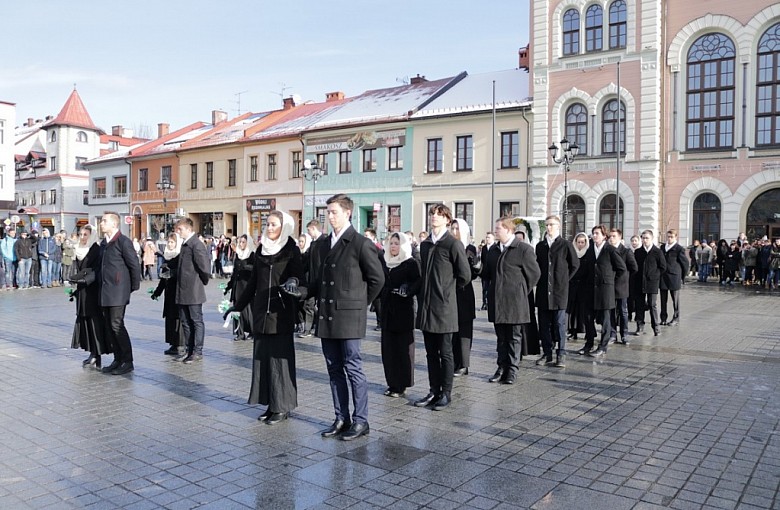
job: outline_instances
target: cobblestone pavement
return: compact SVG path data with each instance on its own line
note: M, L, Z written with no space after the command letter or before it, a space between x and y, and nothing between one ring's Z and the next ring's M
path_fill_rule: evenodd
M622 509L760 509L779 508L780 458L780 331L777 320L780 297L763 292L693 283L683 289L683 321L679 327L664 328L662 336L636 336L630 346L612 345L603 361L570 354L565 370L537 367L526 357L516 386L490 384L485 380L495 370L495 338L483 312L478 313L470 375L456 379L453 405L442 413L413 407L409 400L385 398L378 336L371 313L364 349L364 364L370 383L370 436L351 442L322 439L318 432L330 424L333 414L324 362L317 339L296 340L299 393L299 406L287 421L273 428L255 420L264 408L246 405L250 376L251 342L233 342L215 308L221 297L215 280L208 288L206 349L203 362L184 366L163 355L161 303L149 300L146 281L127 309L127 321L135 351L135 373L112 377L80 366L85 353L69 349L74 310L61 289L0 292L0 508L135 508L247 508ZM418 334L416 385L407 392L410 400L428 393L424 351ZM570 342L571 353L583 345Z

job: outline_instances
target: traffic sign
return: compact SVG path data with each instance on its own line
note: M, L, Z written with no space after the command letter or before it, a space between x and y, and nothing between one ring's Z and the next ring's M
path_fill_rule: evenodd
M133 223L133 216L124 216L124 220L125 224L130 225Z

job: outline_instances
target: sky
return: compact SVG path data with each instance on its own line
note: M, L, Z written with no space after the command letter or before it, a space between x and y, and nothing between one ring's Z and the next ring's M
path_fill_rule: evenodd
M58 113L75 85L95 124L108 132L115 124L135 129L137 135L156 136L158 122L169 123L172 130L197 121L210 122L212 109L226 110L230 118L247 111L260 112L280 108L282 98L296 94L303 100L324 101L326 91L344 91L349 98L367 90L397 86L418 74L434 79L449 77L464 71L473 74L517 68L517 51L529 43L529 0L400 0L365 2L342 0L186 0L137 0L133 2L27 0L4 3L3 12L5 43L0 51L0 100L17 104L17 126L30 117L38 119Z

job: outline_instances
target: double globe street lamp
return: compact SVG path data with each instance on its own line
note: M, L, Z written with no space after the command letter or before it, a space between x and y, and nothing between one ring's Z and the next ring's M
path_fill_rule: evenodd
M313 193L311 198L312 204L312 219L316 219L316 187L318 179L323 175L323 171L316 161L317 160L305 159L303 163L303 169L302 173L304 178L308 181L313 181Z
M173 190L175 190L175 184L173 183L166 177L156 183L157 190L162 191L163 195L164 226L163 230L166 232L164 232L167 236L167 228L169 224L168 219L167 206L167 202L168 194Z
M570 237L567 228L567 223L569 214L568 189L568 174L571 164L577 156L579 152L579 147L576 142L570 142L564 137L560 142L561 154L559 159L558 154L559 147L553 142L548 149L552 159L555 163L563 166L564 172L564 202L562 224L562 232L565 237Z

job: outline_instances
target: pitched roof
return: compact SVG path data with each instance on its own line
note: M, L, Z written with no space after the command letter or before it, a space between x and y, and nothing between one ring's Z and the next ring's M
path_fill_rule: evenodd
M253 141L267 139L296 136L326 116L332 109L337 108L351 99L341 99L316 103L305 103L290 110L288 110L286 115L277 119L278 121L262 126L254 126L246 131L246 137L241 141Z
M77 91L74 89L57 116L46 125L61 125L79 127L99 131L93 122Z
M213 128L213 125L202 122L196 122L191 124L157 139L146 143L130 151L129 156L131 158L158 155L173 152L183 143Z
M249 112L226 122L220 124L209 131L201 133L196 137L182 143L180 147L180 150L213 146L234 143L245 136L245 131L269 116L272 112L253 113Z

